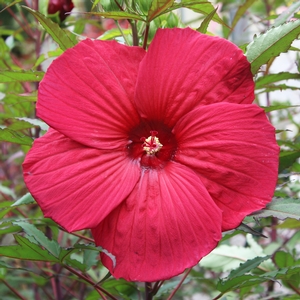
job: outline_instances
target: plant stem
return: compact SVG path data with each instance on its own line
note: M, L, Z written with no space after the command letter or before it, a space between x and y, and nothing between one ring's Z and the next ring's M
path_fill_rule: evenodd
M153 299L152 286L151 282L145 282L145 300L151 300Z
M0 279L13 293L20 299L25 300L27 299L23 297L18 291L8 284L5 280L1 279Z
M172 299L172 298L179 289L183 283L186 278L189 274L191 272L192 268L188 268L186 272L177 286L172 292L168 298L166 299L168 300Z
M74 274L85 281L92 285L103 299L106 300L105 296L102 294L105 294L110 297L110 298L114 300L119 300L116 298L104 289L99 286L87 277L84 275L78 272L74 269L66 265L63 266L72 273Z
M148 35L150 26L151 25L147 24L145 30L143 45L143 49L146 50L147 46Z
M164 282L165 281L157 281L154 285L152 289L152 294L155 295L156 295L156 294Z
M131 24L132 32L133 42L133 46L138 46L139 44L138 34L137 30L137 26L136 21L131 21L130 24Z

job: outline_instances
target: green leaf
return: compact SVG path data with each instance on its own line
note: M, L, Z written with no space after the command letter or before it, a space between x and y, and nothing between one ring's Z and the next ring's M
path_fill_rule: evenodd
M153 0L150 8L148 12L147 21L148 22L150 22L158 16L165 12L169 8L174 4L174 0Z
M84 13L85 15L98 16L106 18L108 18L116 20L128 19L132 20L145 21L140 15L123 11L112 11L110 12L88 12Z
M273 280L278 279L285 279L294 274L300 272L300 265L296 265L286 268L281 268L281 269L269 272L263 274L262 277L266 277L264 278Z
M203 258L200 262L200 266L212 269L217 272L220 271L224 272L238 268L240 264L245 262L250 259L253 259L258 256L262 257L266 257L266 255L261 247L256 243L251 235L247 233L246 237L249 247L244 247L232 245L233 246L225 245L220 245L216 248L209 254ZM266 262L263 268L268 270L271 266Z
M122 34L118 28L115 28L104 32L99 38L101 40L112 40L118 37L122 36ZM131 34L131 29L122 29L124 35L128 35Z
M16 206L20 206L21 205L35 203L35 201L31 194L29 193L26 194L16 201L11 205L12 207Z
M279 268L290 267L295 265L295 261L293 257L290 253L282 251L277 251L274 256L273 260L274 262Z
M31 146L33 141L30 137L23 134L17 131L14 131L7 128L0 128L0 141L3 141L10 142L23 145L27 145Z
M46 60L50 58L58 57L59 56L63 53L62 49L59 48L53 51L50 51L46 53L40 55L36 61L34 65L34 68L38 67L41 64Z
M69 265L77 268L84 272L88 271L93 265L96 265L99 260L98 258L101 251L107 252L100 247L96 247L96 246L92 244L90 245L82 244L75 244L72 248L62 249L61 253L60 254L60 260L65 263ZM83 253L83 263L80 262L75 259L71 259L69 256L77 250L78 251L82 251ZM109 253L108 253L111 258L115 260L115 258Z
M287 109L296 107L300 107L300 105L290 105L278 104L280 105L269 106L267 107L259 106L264 109L265 112L269 112L283 109Z
M236 25L239 20L243 17L245 13L252 5L256 0L246 0L245 3L239 6L234 17L230 27L231 27L230 33L232 32Z
M205 34L207 31L208 26L210 22L213 18L217 10L217 7L216 9L212 11L212 12L208 14L202 22L200 26L197 30L199 32Z
M25 260L42 261L55 262L59 262L59 260L52 255L46 250L41 248L37 245L26 238L18 235L14 235L14 237L18 245L4 246L0 246L0 256L10 257L12 258Z
M298 73L281 72L277 74L270 74L260 77L256 80L255 85L256 89L260 89L263 88L268 85L279 81L293 79L300 79L300 74Z
M32 15L36 17L48 34L52 37L54 41L58 43L59 47L63 50L65 50L72 47L76 45L76 36L70 33L70 32L59 27L59 25L53 22L42 14L28 7L24 6L22 7L29 11Z
M265 209L256 212L252 214L252 216L259 217L271 217L269 216L275 217L282 220L282 219L291 218L295 219L300 220L300 200L298 199L286 198L287 199L280 198L282 199L273 199L273 201L267 205Z
M3 8L0 12L1 13L7 9L8 8L20 2L22 2L22 0L16 0L14 1L8 5Z
M35 119L24 117L17 117L16 119L24 123L30 124L32 126L28 128L36 127L40 127L42 131L43 130L47 131L49 128L49 126L44 122L39 119ZM10 126L9 128L11 129L15 129Z
M47 251L57 258L59 258L60 253L61 249L59 245L56 241L50 240L47 238L43 232L39 230L32 224L22 221L15 221L11 223L18 226L20 226L23 230L28 236L33 238L35 240L30 240L46 249Z
M248 60L251 64L251 70L253 74L257 73L257 72L262 65L268 62L271 58L275 57L284 52L288 51L293 41L297 38L300 33L300 20L295 21L287 23L275 28L272 28L265 33L255 37L253 41L247 46L247 50L246 55Z
M290 20L294 15L294 14L298 12L300 8L300 1L294 3L290 6L282 13L280 15L274 22L273 26L276 27L283 24L284 23Z
M84 250L83 255L83 263L85 266L87 271L93 266L97 264L99 260L99 251L91 250Z
M280 157L279 170L280 172L288 168L294 164L294 163L300 156L300 150L296 149L298 150L286 151L281 151L280 153Z
M282 223L276 226L276 228L285 229L300 229L300 221L293 219L288 219L286 220Z
M131 295L135 292L137 291L137 287L135 283L126 281L123 279L116 280L112 279L108 280L107 280L101 284L101 287L105 289L107 291L114 295L121 296L123 300L128 300L133 299L129 296Z
M173 5L170 9L172 10L180 8L187 8L192 10L197 13L203 14L204 15L208 15L215 10L214 6L208 1L195 1L187 0L183 0L179 3L177 3ZM228 27L228 25L221 19L217 13L215 13L212 19L214 21L224 26Z
M2 219L11 209L11 201L2 201L4 202L0 202L0 219ZM1 192L1 187L0 190Z
M267 281L267 279L259 276L251 275L244 275L242 276L233 278L226 280L222 280L222 279L218 282L217 287L218 290L223 293L227 292L231 290L235 290L243 287L256 285L265 281Z
M275 91L281 91L290 89L291 90L299 90L299 87L297 86L291 86L284 84L278 84L276 85L270 85L266 87L263 91L258 93L259 94Z
M38 71L19 71L3 70L5 71L0 71L0 82L2 83L15 82L15 81L22 82L37 82L41 81L44 75L44 72Z
M228 279L241 276L247 273L256 268L264 261L270 258L270 256L266 256L262 257L256 257L252 259L246 261L245 263L241 264L240 265L238 268L231 271L228 277L227 276Z

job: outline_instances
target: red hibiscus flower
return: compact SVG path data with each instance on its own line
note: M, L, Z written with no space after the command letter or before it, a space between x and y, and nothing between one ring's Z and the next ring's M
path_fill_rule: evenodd
M68 15L66 15L66 13L71 12L74 7L72 0L50 0L48 6L48 13L50 14L54 14L57 12L59 12L59 17L61 21L64 21Z
M85 40L66 52L53 62L40 85L37 106L38 116L50 125L51 129L45 136L36 140L23 165L26 184L45 214L69 231L91 228L96 244L103 247L111 255L101 254L102 262L115 277L135 281L153 281L166 279L181 273L186 268L193 266L216 246L221 237L221 231L237 227L246 215L265 206L271 200L277 179L278 151L273 128L268 121L263 110L252 103L254 96L254 86L249 64L241 50L226 40L201 34L188 28L184 29L164 29L158 31L147 53L139 47L128 47L112 41L97 41Z

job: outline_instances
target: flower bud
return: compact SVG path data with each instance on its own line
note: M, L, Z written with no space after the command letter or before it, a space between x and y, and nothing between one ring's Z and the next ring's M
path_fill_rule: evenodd
M48 13L51 14L59 13L59 17L61 22L65 20L67 16L65 13L70 12L71 12L74 7L72 0L49 0L48 9Z

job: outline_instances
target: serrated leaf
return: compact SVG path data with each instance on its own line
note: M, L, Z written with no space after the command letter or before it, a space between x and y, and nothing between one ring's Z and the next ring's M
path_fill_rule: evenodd
M150 7L149 12L148 10L147 22L150 22L158 16L163 13L170 7L174 4L174 0L153 0Z
M290 105L278 104L280 105L268 106L269 107L259 106L264 109L265 112L269 112L283 109L287 109L291 108L300 107L300 105Z
M224 280L220 280L217 285L217 289L221 292L223 293L227 292L231 290L235 290L242 287L251 286L267 281L267 279L256 275L243 275L243 276L232 278L234 279Z
M295 219L300 220L300 199L295 199L289 198L285 199L281 198L283 199L273 199L272 202L267 205L265 209L256 212L252 214L252 216L259 217L271 217L269 216L275 217L282 220L282 219L291 218Z
M262 257L256 257L252 259L246 261L245 263L241 264L240 265L238 268L231 271L227 279L231 279L232 278L241 276L247 273L256 268L264 261L270 258L270 256L266 256Z
M31 146L33 141L32 138L29 137L25 135L20 132L11 130L7 128L0 128L0 141L4 141L14 143L23 145L27 145Z
M298 73L280 72L281 73L274 74L270 74L260 77L255 81L255 85L256 89L259 89L265 87L265 86L279 81L293 79L300 79L300 74Z
M297 2L292 4L291 6L287 7L285 11L281 13L277 19L275 19L273 26L277 27L278 26L290 20L294 15L294 14L298 12L300 8L300 1Z
M247 46L247 50L246 55L248 60L251 64L251 70L253 74L256 74L260 67L266 63L272 58L277 56L282 53L288 51L293 41L297 38L300 33L300 20L295 21L287 23L275 28L272 28L265 33L255 37L253 41Z
M37 82L41 81L44 75L44 72L40 71L19 71L3 70L5 71L0 71L0 82L2 83L15 82L15 81L22 82Z
M23 7L23 8L29 11L33 16L37 18L40 23L46 31L53 39L54 41L58 43L59 47L63 50L65 50L72 47L76 45L76 36L65 30L59 27L59 25L53 22L42 14L28 7L24 6Z
M0 256L10 257L12 258L25 260L42 261L55 262L59 262L59 260L52 255L46 250L41 248L37 245L33 243L26 238L18 235L14 235L14 237L18 245L4 246L0 246Z
M279 84L275 85L270 85L264 88L265 89L257 94L261 94L274 91L278 91L289 90L287 89L292 90L299 90L299 87L297 86L291 86L284 84Z
M84 250L83 255L83 263L85 266L86 267L86 271L88 271L92 266L96 265L99 260L99 252L97 252L93 250Z
M286 268L282 268L278 270L276 270L269 272L263 274L262 277L264 277L267 279L275 280L276 279L286 279L286 277L287 277L300 272L300 265L295 265L297 266L293 266Z
M87 15L96 16L118 20L128 19L132 20L145 21L140 15L123 11L112 11L110 12L87 12L83 14Z
M11 223L13 224L21 227L26 234L27 235L35 240L30 240L37 244L43 247L50 253L57 258L59 258L60 253L61 249L59 245L56 241L52 240L49 240L42 231L38 230L34 225L23 221L15 221Z
M49 126L44 122L39 119L35 119L24 117L17 117L16 119L20 121L25 122L32 125L33 126L37 126L41 128L41 130L43 130L47 131L49 128ZM9 127L10 129L12 128L10 127Z
M206 16L204 20L202 21L200 27L196 30L199 32L205 34L207 31L208 26L210 22L213 18L217 10L217 8L214 10Z
M12 204L11 207L18 206L22 205L27 204L35 203L35 201L31 194L29 193L26 194Z
M234 17L230 27L231 27L230 33L232 32L236 25L239 20L244 16L246 12L252 5L256 0L246 0L245 3L239 6Z
M232 270L238 268L240 264L245 262L258 256L263 257L267 256L264 252L263 248L254 240L251 234L247 234L246 239L249 246L248 247L244 247L233 245L232 246L226 245L220 245L217 247L209 254L200 261L200 266L208 268L218 272L220 271L224 272ZM266 260L260 267L261 269L268 270L273 268L273 265L270 260Z
M205 15L209 15L211 12L215 10L215 7L208 1L197 1L185 0L181 0L181 2L179 3L174 4L170 9L171 10L182 8L186 8L190 9L195 12L198 13ZM228 27L228 25L221 19L217 13L215 13L212 19L214 21L226 27Z

